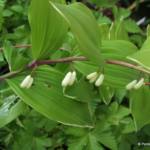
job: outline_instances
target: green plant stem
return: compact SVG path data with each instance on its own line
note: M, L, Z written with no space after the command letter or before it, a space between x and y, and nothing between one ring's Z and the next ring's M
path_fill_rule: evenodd
M145 85L150 86L150 82L146 82Z
M18 45L12 46L15 48L30 48L31 46L31 44L26 44L28 45ZM4 48L0 48L0 52L4 50Z
M1 81L14 76L18 74L24 70L19 70L17 71L10 72L4 75L0 76L0 81Z
M46 60L36 61L32 61L34 62L28 65L29 68L33 68L35 66L39 66L47 64L48 66L48 64L63 63L68 63L76 61L87 61L88 59L86 57L82 56L77 56L73 57L67 57L54 60Z
M29 67L33 68L33 66L38 66L48 64L63 63L68 63L76 61L87 61L88 59L86 57L82 56L78 56L74 57L67 57L54 60L45 60L41 61L33 62L33 64L31 63ZM147 69L141 68L141 67L134 64L129 63L127 62L116 60L107 60L106 63L109 64L114 65L118 65L124 67L130 68L136 70L150 75L150 71L146 70Z
M146 70L147 69L141 68L141 67L134 64L131 64L127 62L116 60L110 60L106 61L108 64L117 65L129 68L142 72L150 75L150 71Z
M0 81L1 81L14 76L18 74L27 69L33 69L38 66L45 65L53 64L58 63L68 63L76 61L88 61L88 59L86 57L82 56L74 56L72 57L68 57L52 60L48 60L34 61L31 63L27 65L27 67L22 70L20 70L8 73L2 76L0 76ZM139 71L150 75L150 72L149 71L134 64L130 64L130 63L118 60L107 60L106 63L109 64L114 65L118 65L124 67L125 67ZM145 83L145 85L149 85L149 83Z

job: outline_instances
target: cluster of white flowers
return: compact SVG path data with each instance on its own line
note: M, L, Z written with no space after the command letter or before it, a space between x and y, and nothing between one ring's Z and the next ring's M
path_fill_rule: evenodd
M144 85L144 78L141 78L139 81L135 80L132 81L126 85L126 89L129 90L134 89L138 89Z
M76 79L76 73L74 70L73 72L69 72L67 73L62 81L62 84L61 84L63 87L72 86L74 83Z
M95 81L95 86L99 87L100 86L101 86L104 80L104 74L100 74L97 72L92 72L94 73L90 73L89 76L88 74L86 78L88 79L90 83L94 83Z
M102 74L96 73L98 72L92 72L94 73L89 73L91 74L87 75L87 79L88 79L90 83L94 83L95 81L95 86L99 87L103 82L104 78L104 75ZM62 87L72 86L74 83L76 79L76 73L74 70L73 72L69 72L67 73L62 81Z
M104 74L99 74L98 72L94 72L89 74L85 77L89 80L89 83L94 83L96 87L97 86L98 87L102 85L104 80ZM62 84L62 87L72 86L74 83L76 79L76 73L74 70L73 72L69 72L67 73L62 81L61 86ZM126 89L129 90L134 89L138 89L144 85L144 78L141 78L139 81L135 80L132 81L126 85ZM23 88L29 89L32 85L34 80L32 76L31 75L27 75L29 76L26 76L22 82L21 81L20 87Z
M21 88L25 88L29 89L32 85L34 80L31 75L27 75L29 76L26 76L24 80L21 82L20 86Z

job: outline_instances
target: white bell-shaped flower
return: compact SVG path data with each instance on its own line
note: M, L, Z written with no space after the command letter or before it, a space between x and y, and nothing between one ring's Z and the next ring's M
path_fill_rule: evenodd
M76 79L76 73L77 72L73 71L68 85L71 86L73 85Z
M92 72L94 73L91 73L85 77L89 80L91 80L97 78L98 74L97 72Z
M135 84L134 89L138 89L144 85L144 78L142 78L137 82L139 83Z
M94 83L96 80L98 76L95 76L89 80L89 83Z
M130 82L126 85L126 89L129 90L133 89L136 84L137 84L137 80L134 80Z
M34 80L33 79L31 76L32 75L27 75L29 76L26 76L24 80L21 82L20 86L21 88L25 88L29 89L32 85Z
M62 81L62 85L61 83L62 87L64 87L68 86L69 83L72 75L72 72L68 72L65 76L63 80Z
M102 86L102 84L104 80L104 74L100 74L100 75L96 81L95 84L95 86L99 87L101 84Z

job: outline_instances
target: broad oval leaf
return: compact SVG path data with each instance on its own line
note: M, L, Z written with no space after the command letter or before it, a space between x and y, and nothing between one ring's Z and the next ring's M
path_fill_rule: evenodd
M65 35L67 31L68 27L66 23L54 9L49 3L49 0L32 0L31 3L29 14L29 21L31 28L31 33L32 51L31 49L33 59L37 59L45 57L47 57L47 55L50 55L53 51L59 49L63 41ZM51 1L57 2L61 2L61 0L53 0Z
M101 44L100 33L96 20L91 12L87 7L80 3L76 3L66 6L68 5L64 5L51 3L51 4L55 9L66 21L69 25L77 41L81 52L87 57L94 62L99 65L104 62L101 56L100 49Z
M12 89L25 103L29 105L33 108L40 113L44 115L50 119L60 122L66 125L76 126L81 127L92 127L92 123L90 115L88 108L88 105L85 103L78 102L68 98L64 97L62 92L59 90L55 88L50 88L46 86L39 84L40 85L36 84L34 85L29 89L23 89L19 87L21 80L19 79L12 79L7 81L9 85Z

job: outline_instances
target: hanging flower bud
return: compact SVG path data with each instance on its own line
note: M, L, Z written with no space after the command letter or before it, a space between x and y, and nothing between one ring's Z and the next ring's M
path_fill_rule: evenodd
M64 87L65 87L69 84L72 74L71 72L68 72L65 76L63 80L61 85Z
M133 89L136 84L137 84L137 80L134 80L132 81L126 85L126 89L129 90Z
M31 87L33 83L33 77L32 79L31 75L27 75L29 76L26 76L24 80L21 82L20 87L23 88L27 88L27 89Z
M94 83L96 80L98 76L97 74L96 76L95 76L89 80L89 83Z
M89 76L88 74L86 78L89 80L94 79L92 78L97 78L98 74L97 72L92 72L94 73L90 73Z
M76 73L77 72L73 71L68 85L70 86L73 85L76 79Z
M104 74L100 74L100 75L96 81L95 84L95 86L99 87L101 84L102 86L102 84L104 80Z
M134 86L134 89L138 89L144 85L144 78L141 78L138 83Z

